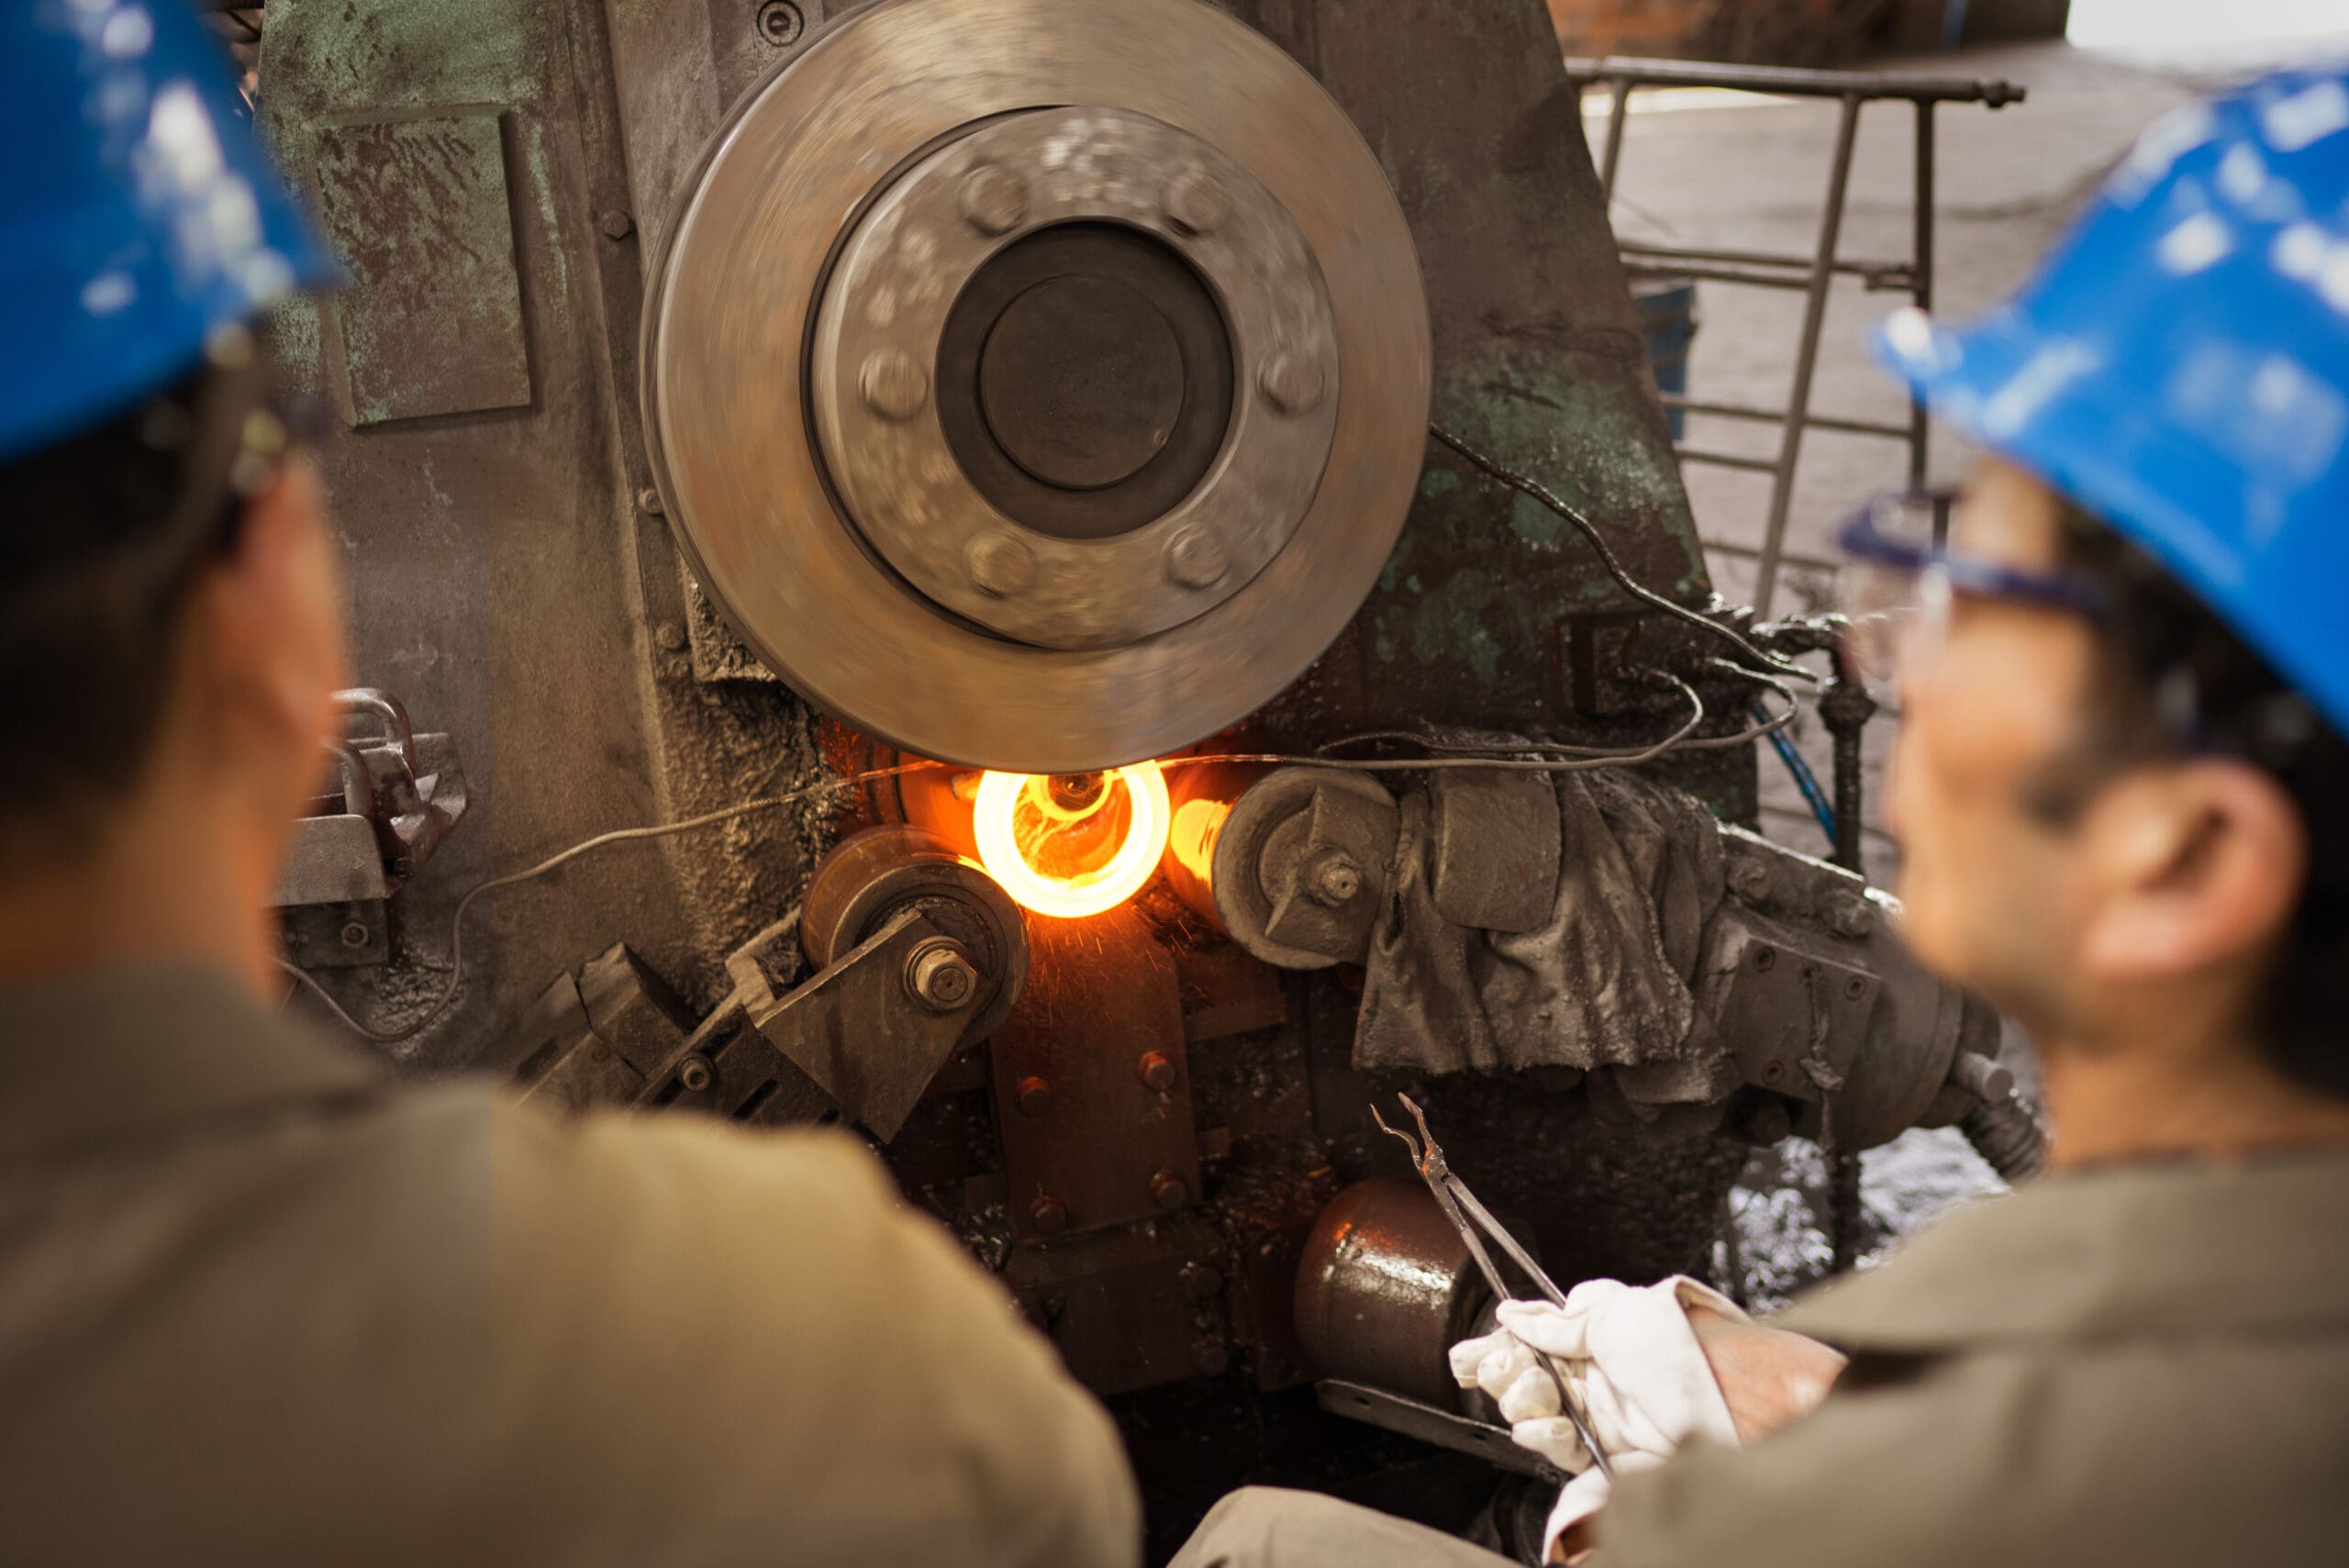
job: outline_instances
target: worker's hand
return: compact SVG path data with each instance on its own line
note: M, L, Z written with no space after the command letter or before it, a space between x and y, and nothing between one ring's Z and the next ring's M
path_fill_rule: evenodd
M1808 1414L1822 1402L1846 1363L1846 1358L1825 1344L1789 1331L1754 1323L1742 1312L1728 1317L1703 1304L1687 1307L1688 1322L1727 1404L1740 1440L1752 1441Z
M1535 1351L1551 1356L1615 1469L1622 1473L1658 1463L1696 1435L1734 1447L1793 1420L1818 1406L1843 1366L1843 1358L1816 1340L1756 1324L1725 1297L1693 1280L1677 1276L1653 1286L1634 1287L1612 1281L1589 1281L1569 1293L1566 1304L1503 1303L1496 1332L1453 1347L1452 1366L1462 1385L1480 1387L1495 1400L1517 1441L1575 1475L1552 1512L1547 1540L1553 1561L1569 1561L1582 1549L1581 1526L1607 1501L1609 1479L1595 1468Z

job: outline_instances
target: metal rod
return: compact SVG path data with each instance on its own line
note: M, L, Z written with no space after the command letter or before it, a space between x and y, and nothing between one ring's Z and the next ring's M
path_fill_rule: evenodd
M1784 566L1818 572L1831 577L1841 570L1840 563L1821 558L1790 552L1782 552L1779 559ZM1708 550L1743 560L1760 560L1761 550L1756 547L1731 541L1707 540L1703 547Z
M1702 261L1786 270L1806 277L1815 263L1815 258L1779 253L1667 245L1638 241L1622 241L1620 248L1626 259ZM1836 274L1860 277L1875 289L1895 288L1914 293L1914 267L1909 262L1838 261L1831 269Z
M1787 417L1786 411L1688 398L1680 395L1667 393L1661 395L1665 407L1690 413L1766 423L1782 423ZM1813 415L1805 420L1811 428L1907 441L1911 440L1911 430L1905 426Z
M1705 263L1685 263L1643 261L1635 257L1625 258L1626 272L1634 276L1720 282L1738 285L1800 291L1808 287L1807 280L1799 274L1783 272L1766 272Z
M1828 1152L1831 1263L1832 1273L1839 1274L1850 1272L1857 1262L1861 1239L1862 1205L1860 1156L1857 1152L1839 1150Z
M1618 82L1614 85L1601 175L1603 195L1610 207L1615 189L1627 119L1631 88L1628 83Z
M1778 464L1773 460L1709 451L1684 447L1676 450L1683 462L1698 462L1722 467L1765 473L1776 473Z
M1843 217L1862 98L1848 95L1842 100L1827 194L1819 233L1817 263L1810 281L1790 395L1757 577L1755 601L1757 616L1766 617L1771 609L1809 402L1819 345L1832 281L1832 272Z
M2002 80L1921 76L1904 73L1771 68L1695 61L1611 56L1594 60L1568 60L1564 65L1569 80L1581 83L1604 82L1649 86L1706 87L1789 96L1981 103L1994 109L2026 101L2026 88Z
M1920 101L1916 106L1914 194L1914 242L1910 287L1919 310L1932 310L1934 290L1935 218L1935 105L1930 101ZM1924 485L1929 462L1929 426L1923 403L1911 392L1909 432L1909 483L1913 489Z

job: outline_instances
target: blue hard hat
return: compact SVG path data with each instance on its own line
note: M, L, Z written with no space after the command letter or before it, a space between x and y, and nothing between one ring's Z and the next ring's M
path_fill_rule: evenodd
M2172 113L2144 133L2071 231L2016 298L1961 328L1943 328L1913 309L1897 314L1876 331L1876 349L1936 415L2041 477L2151 553L2323 713L2336 732L2349 728L2349 70L2291 71Z
M335 262L282 183L257 139L225 49L184 0L8 0L0 17L0 142L8 159L0 197L0 462L23 455L117 415L194 369L212 332L250 319L295 289L335 281Z

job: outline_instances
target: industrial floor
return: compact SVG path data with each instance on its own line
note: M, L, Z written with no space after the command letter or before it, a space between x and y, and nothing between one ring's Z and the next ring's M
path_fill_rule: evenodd
M1939 110L1936 313L1965 317L2012 291L2143 126L2199 93L2281 64L2349 56L2349 0L2329 7L2301 0L2241 0L2250 26L2288 10L2336 30L2223 45L2170 40L2125 50L2050 43L1872 62L1868 68L2005 80L2028 88L2028 101L1998 111L1955 104ZM1684 90L1634 98L1613 213L1621 238L1675 245L1809 254L1814 247L1838 110L1832 103ZM1781 614L1831 602L1835 525L1860 500L1905 482L1905 448L1885 439L1812 430L1803 445L1774 607ZM1757 1156L1732 1204L1742 1256L1717 1265L1743 1281L1757 1307L1774 1305L1824 1270L1824 1169L1813 1151L1795 1143ZM1783 407L1805 303L1798 293L1702 283L1687 393L1706 401ZM1954 1131L1918 1131L1865 1158L1863 1192L1882 1247L1950 1205L1999 1186ZM1863 111L1840 254L1857 259L1905 259L1911 246L1912 109L1888 102ZM1811 405L1818 414L1885 423L1906 419L1906 400L1866 355L1864 332L1906 297L1868 293L1855 277L1837 281L1822 334ZM1769 506L1769 475L1690 464L1687 478L1718 588L1733 602L1751 602ZM1789 845L1824 854L1827 841L1786 770L1764 753L1765 829ZM1898 854L1875 820L1897 715L1870 727L1867 856L1873 880L1894 882ZM1761 457L1776 454L1776 427L1690 415L1685 439L1691 447ZM2075 32L2091 9L2112 14L2102 32L2143 39L2136 0L2076 0ZM1936 433L1928 478L1936 483L1962 478L1972 456L1962 441ZM1813 715L1806 715L1796 738L1823 784L1830 776L1829 740ZM1603 137L1607 95L1594 92L1586 106L1594 143ZM2028 1046L2009 1049L2028 1074Z

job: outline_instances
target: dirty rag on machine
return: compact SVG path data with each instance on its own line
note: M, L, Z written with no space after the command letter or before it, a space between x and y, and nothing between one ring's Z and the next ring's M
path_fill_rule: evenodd
M1544 914L1537 894L1520 929L1495 930L1451 918L1439 892L1441 818L1454 774L1406 795L1388 898L1373 933L1354 1052L1354 1066L1439 1073L1662 1064L1695 1054L1710 1027L1699 1018L1687 984L1698 960L1702 932L1723 896L1722 856L1711 814L1687 794L1633 773L1609 770L1548 775L1535 782L1554 791L1559 818L1554 889ZM1515 855L1515 842L1491 852Z

